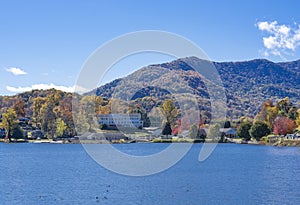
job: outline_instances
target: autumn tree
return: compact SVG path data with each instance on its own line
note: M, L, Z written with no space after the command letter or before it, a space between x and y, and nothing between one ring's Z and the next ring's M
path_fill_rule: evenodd
M89 132L93 132L98 125L97 118L96 119L95 101L95 96L86 96L82 97L82 98L80 102L82 112L79 114L84 115L83 117L85 121L85 124L88 125L88 130Z
M95 112L98 114L110 114L111 112L111 104L109 100L101 98L102 97L96 96L95 99Z
M88 125L88 120L86 118L86 114L84 110L80 109L76 111L73 112L76 112L76 116L77 117L73 118L75 127L76 129L76 133L79 135L83 134L89 131L90 127L89 123Z
M277 105L275 107L272 102L272 101L268 99L267 101L262 104L260 112L256 115L254 121L256 122L258 121L263 122L268 125L269 128L272 128L274 121L276 118L278 114L278 109L279 109Z
M6 111L8 112L3 113L2 116L2 120L1 127L5 129L6 131L6 139L8 139L11 143L11 139L12 137L13 131L18 125L18 120L17 115L14 109L12 108L11 108Z
M277 109L278 107L278 114L280 114L282 116L288 116L290 110L293 106L293 105L288 97L284 97L286 98L280 99L276 104Z
M163 112L165 116L166 122L170 124L172 126L174 126L176 124L176 120L178 116L178 111L176 107L174 105L173 101L169 99L170 100L167 100L163 103L162 108Z
M208 131L207 138L215 140L213 139L219 139L221 138L221 134L220 129L221 127L219 123L215 123L215 124L210 125L210 127Z
M66 131L69 136L71 136L75 135L75 129L73 120L72 109L72 94L69 94L64 97L64 98L60 100L59 105L59 113L57 117L62 119L65 123L67 127L66 126Z
M295 121L298 127L299 130L300 128L300 109L298 109L297 112L297 116Z
M295 121L286 117L285 117L279 116L281 117L277 117L274 123L273 128L273 132L276 134L280 135L284 135L293 133L293 130L297 127Z
M74 125L76 125L76 130L77 134L81 135L87 132L93 132L97 129L99 129L99 125L97 119L97 112L96 114L94 99L95 101L95 96L76 96L76 98L73 98L73 104L72 111L74 115L73 114Z
M251 123L252 124L253 123L253 119L247 116L244 116L240 117L239 121L241 124L244 123Z
M189 134L190 138L194 139L198 138L199 132L198 126L195 124L193 124L190 128Z
M21 99L19 99L13 106L12 108L14 109L18 117L25 117L25 102Z
M190 119L186 116L182 117L184 118L179 118L177 121L177 125L174 126L172 130L174 135L176 135L183 132L184 131L189 131L191 126Z
M55 105L55 101L52 99L54 98L47 98L47 100L45 104L44 103L41 109L41 113L42 129L45 133L49 137L53 138L56 130L56 126L55 124L56 118L56 114L54 111Z
M56 135L57 137L61 137L63 136L65 131L67 128L67 126L64 121L60 118L59 117L56 121Z
M33 121L34 123L37 128L41 128L42 120L42 114L41 110L45 103L46 103L46 99L42 97L38 97L34 99L32 108L33 110Z
M88 125L85 119L84 110L80 102L81 101L81 97L78 95L74 95L72 98L72 111L73 117L74 127L76 131L76 134L79 135L84 134L88 129Z

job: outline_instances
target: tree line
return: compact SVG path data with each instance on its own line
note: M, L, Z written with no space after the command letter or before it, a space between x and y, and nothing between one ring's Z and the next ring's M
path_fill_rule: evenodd
M147 97L128 102L111 98L110 99L93 95L88 96L68 93L53 89L44 91L35 90L15 96L6 96L0 98L0 114L1 118L0 127L5 129L5 137L10 140L13 138L23 138L27 130L42 130L46 138L71 137L87 131L92 132L100 127L95 121L95 116L99 114L122 113L140 113L145 127L149 126L156 121L158 125L162 125L162 135L177 135L186 129L191 138L200 139L207 137L220 136L219 129L232 127L237 128L237 132L239 136L247 140L252 137L258 140L262 137L272 133L282 135L293 133L296 128L300 126L300 110L292 103L288 97L280 100L274 104L270 99L262 104L260 111L253 119L249 117L244 117L240 118L239 122L232 122L227 119L221 119L212 126L209 133L205 133L205 128L208 128L210 121L209 115L204 115L202 109L200 114L199 119L192 124L189 118L194 113L187 113L184 117L175 101L170 99L160 100L153 97ZM72 111L75 111L77 117L74 119ZM19 121L23 118L29 119L25 121Z
M239 136L247 140L248 140L252 137L258 140L272 133L279 135L283 135L292 134L300 128L300 109L295 106L288 97L281 99L275 104L270 100L265 101L262 105L260 112L256 115L254 119L246 117L242 118L240 126L238 128L237 132Z
M292 103L288 97L279 100L274 104L270 99L262 103L260 111L252 118L247 116L241 117L238 121L232 122L228 119L220 119L212 125L209 125L209 120L200 116L199 121L192 124L190 123L189 119L184 119L177 116L173 116L172 120L166 120L162 134L169 134L178 135L183 130L189 130L189 135L191 138L204 140L207 137L213 139L217 139L221 142L225 141L224 134L220 132L221 128L237 128L237 136L247 141L252 138L259 141L262 138L272 133L276 135L283 135L292 134L300 130L300 109ZM163 107L167 106L169 109L164 109L165 113L169 110L175 109L171 101L166 101ZM208 132L207 134L204 128L207 128ZM175 123L175 118L178 121Z

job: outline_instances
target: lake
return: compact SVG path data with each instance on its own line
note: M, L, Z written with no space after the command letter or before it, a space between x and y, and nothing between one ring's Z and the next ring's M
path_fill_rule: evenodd
M249 145L219 144L211 156L203 162L198 162L198 157L202 144L195 144L185 157L174 166L164 172L144 177L135 177L123 176L109 171L99 165L91 159L80 144L8 144L0 143L0 204L52 204L99 204L152 205L156 204L169 205L229 204L300 204L300 149L295 147L274 147ZM148 144L119 144L114 146L125 152L142 155L149 153L154 153L165 148L168 144Z

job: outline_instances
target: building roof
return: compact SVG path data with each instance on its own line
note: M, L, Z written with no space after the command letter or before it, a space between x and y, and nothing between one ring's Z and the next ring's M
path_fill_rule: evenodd
M226 134L231 134L235 135L236 133L236 129L232 128L221 128L220 131Z

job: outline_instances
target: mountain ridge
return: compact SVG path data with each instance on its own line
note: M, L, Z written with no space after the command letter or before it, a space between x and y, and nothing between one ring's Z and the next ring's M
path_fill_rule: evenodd
M261 104L268 99L275 101L285 97L289 97L293 103L299 106L300 98L300 60L276 63L266 59L255 59L246 61L212 62L218 72L225 90L227 107L228 107L227 116L231 118L236 118L247 115L254 116L260 109ZM209 110L210 105L209 100L210 96L206 86L206 79L199 73L194 70L191 65L187 63L188 59L197 63L192 65L204 65L202 60L195 57L187 57L160 64L154 64L143 67L123 78L116 79L83 95L96 95L107 99L120 97L130 101L137 106L143 106L147 100L152 99L159 105L164 100L171 97L173 91L180 93L188 92L196 96L199 102L199 106L203 110ZM27 105L31 107L34 98L45 96L56 92L52 89L50 90L35 90L18 94L11 96L0 96L0 102L1 108L12 106L17 99L22 99L26 102L31 102ZM155 104L149 107L145 110L150 110ZM64 91L60 94L64 96ZM209 61L204 62L209 63Z
M227 98L227 105L229 109L228 116L233 117L239 117L243 115L248 115L253 116L259 111L261 103L268 99L275 101L281 98L290 97L294 103L299 104L300 100L300 60L285 62L280 62L276 63L266 59L252 59L254 60L231 62L211 62L215 67L219 73L221 79L224 86ZM200 65L202 60L195 57L187 57L160 64L154 64L143 67L127 76L118 80L119 83L123 81L131 81L137 87L143 87L145 84L144 80L148 82L152 80L152 86L157 88L159 82L165 84L169 83L173 87L180 86L177 82L172 82L164 76L167 70L170 78L176 75L185 81L197 96L204 98L208 98L208 93L204 81L203 76L195 71L186 61L188 59L195 61ZM93 91L88 94L94 93L98 96L111 98L116 91L117 85L113 80L114 84L109 83L99 87ZM148 88L148 93L146 92L142 95L137 96L141 98L151 96L160 98L152 93L155 88ZM110 88L109 93L106 88Z

